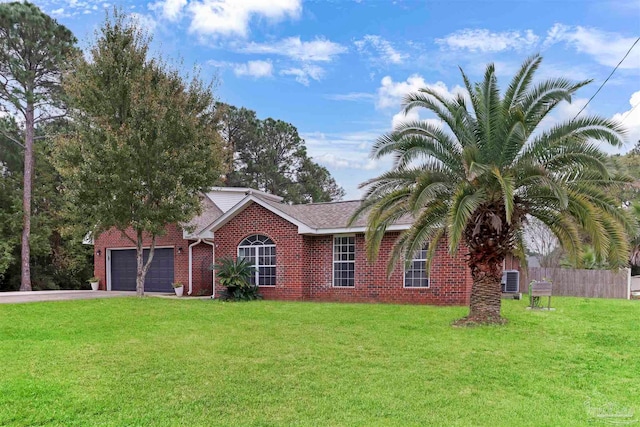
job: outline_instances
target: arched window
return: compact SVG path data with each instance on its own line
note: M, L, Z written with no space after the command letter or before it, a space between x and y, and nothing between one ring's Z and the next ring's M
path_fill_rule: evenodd
M269 237L262 235L251 235L244 239L238 246L238 259L246 259L254 266L255 270L254 274L252 278L252 283L261 286L276 286L276 250L275 243Z

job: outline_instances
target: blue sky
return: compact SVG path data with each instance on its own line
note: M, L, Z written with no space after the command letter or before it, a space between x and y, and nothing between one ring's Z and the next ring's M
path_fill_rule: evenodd
M295 124L306 141L309 153L329 170L347 192L347 198L359 198L358 184L389 169L390 160L373 161L367 156L375 139L398 122L402 95L428 85L453 94L462 85L458 65L474 80L479 80L487 63L494 62L504 85L524 59L537 51L545 57L538 76L595 80L580 91L572 104L562 106L546 124L573 118L640 35L640 1L506 1L262 0L166 0L109 2L85 0L35 0L40 7L73 30L83 46L88 46L104 15L104 8L115 4L132 13L154 36L154 50L168 59L183 62L185 67L199 66L203 77L217 79L219 100L255 110L260 118L272 117ZM624 149L607 151L628 151L640 138L640 108L632 108L640 102L640 42L585 111L623 120L630 133Z

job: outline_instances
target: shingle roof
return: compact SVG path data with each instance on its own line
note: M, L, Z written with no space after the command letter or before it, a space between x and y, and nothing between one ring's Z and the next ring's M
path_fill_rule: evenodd
M272 198L267 198L255 193L251 195L264 203L312 229L320 230L325 229L339 229L346 228L349 220L361 203L359 200L291 205L277 201ZM203 232L218 219L225 214L206 194L202 199L202 213L189 222L186 227L193 227L192 235L197 235ZM365 214L360 216L356 222L350 227L362 227L366 226L367 215ZM396 225L409 225L413 222L411 217L406 216L395 222Z
M196 235L203 231L203 230L221 216L223 213L207 196L203 196L201 200L202 206L202 213L191 220L184 228L193 227L193 231L192 234Z
M303 223L313 228L320 229L346 228L349 220L361 203L360 200L347 201L290 205L267 201L267 203ZM362 227L366 225L366 214L359 217L352 227ZM409 217L403 217L395 223L398 225L409 225L414 221Z

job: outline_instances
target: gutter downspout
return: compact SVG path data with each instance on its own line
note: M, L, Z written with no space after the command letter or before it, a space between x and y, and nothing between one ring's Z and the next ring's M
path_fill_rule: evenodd
M200 237L197 241L189 245L188 248L189 267L188 282L189 287L188 291L188 295L192 295L192 251L193 247L197 245L203 241Z
M211 245L212 249L212 266L215 266L215 245L213 241L211 241L203 240L202 243L206 244ZM215 267L213 267L212 270L212 294L211 299L215 299Z

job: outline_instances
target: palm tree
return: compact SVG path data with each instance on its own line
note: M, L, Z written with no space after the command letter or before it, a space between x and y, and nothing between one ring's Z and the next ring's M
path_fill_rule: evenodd
M371 157L378 159L392 154L394 162L391 170L362 184L366 191L362 205L351 220L368 213L366 237L369 259L375 259L386 228L400 217L410 214L414 219L412 227L401 234L395 243L388 269L389 274L402 259L411 260L416 251L428 244L428 263L432 259L439 241L446 240L450 253L465 250L473 281L469 315L458 323L500 323L502 262L508 254L523 255L523 228L528 214L538 219L548 226L570 256L578 258L582 250L581 233L587 236L598 257L606 259L613 265L627 265L629 258L628 235L634 235L635 221L620 205L609 188L628 184L628 178L610 173L605 165L607 157L596 145L596 140L619 147L624 131L618 123L596 116L584 116L541 130L541 121L563 101L571 101L572 95L590 81L574 83L562 78L533 83L534 75L542 59L537 55L526 59L502 96L498 85L493 64L487 65L483 81L472 85L461 69L467 92L448 97L428 87L407 95L404 100L404 114L418 108L426 108L441 121L442 127L425 120L406 122L379 138L373 147Z

